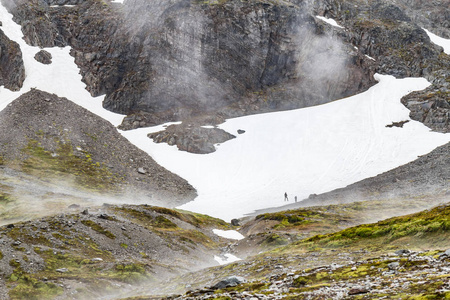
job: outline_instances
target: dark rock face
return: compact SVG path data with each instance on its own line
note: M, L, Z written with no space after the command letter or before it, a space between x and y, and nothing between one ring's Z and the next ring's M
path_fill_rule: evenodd
M154 122L180 120L203 112L219 111L226 116L236 116L251 113L300 107L322 103L357 92L373 84L372 71L361 69L364 58L350 51L333 31L325 32L323 27L313 17L306 2L271 4L254 1L249 2L233 1L222 3L197 3L189 1L171 2L167 1L151 2L137 0L128 2L124 5L104 4L94 1L85 1L74 7L49 7L57 3L33 0L34 6L19 1L12 11L22 26L29 43L41 46L54 46L71 45L85 82L93 95L106 94L104 106L111 110L127 114L142 111L159 116ZM40 21L42 15L50 16Z
M420 26L425 28L442 37L446 38L450 38L450 2L443 0L434 0L430 1L418 0L398 0L396 3L412 20Z
M450 93L447 88L432 86L422 91L414 92L402 98L402 102L410 111L410 117L414 120L421 122L432 129L439 132L450 132Z
M99 1L57 0L3 0L22 26L27 42L39 46L73 46L72 53L88 89L94 96L105 94L104 108L130 115L121 128L126 129L188 119L203 114L217 114L226 118L271 111L298 108L324 103L363 91L375 83L372 76L376 72L393 75L397 77L424 76L438 88L448 89L448 72L450 60L440 47L435 46L420 27L432 24L435 33L445 35L448 30L448 13L446 1L428 1L412 0L386 1L332 0L280 2L274 3L256 1L211 1L201 2L185 0L172 1L164 0L154 1L134 0L126 1L124 5ZM345 29L336 28L316 18L317 14L338 20ZM422 11L433 12L433 16L426 17ZM72 3L75 7L54 6ZM144 116L144 120L136 120L139 115Z
M0 30L0 84L13 91L17 91L22 87L25 76L25 69L23 64L22 55L19 45L16 42L12 41Z
M34 57L35 59L43 64L51 64L52 60L52 54L44 50L40 50Z
M170 145L177 145L177 148L182 151L186 151L191 153L204 154L215 152L215 144L222 143L231 139L235 138L235 136L221 129L215 128L206 128L190 124L186 125L180 124L182 125L171 125L166 128L166 130L150 134L147 136L157 143L166 143Z

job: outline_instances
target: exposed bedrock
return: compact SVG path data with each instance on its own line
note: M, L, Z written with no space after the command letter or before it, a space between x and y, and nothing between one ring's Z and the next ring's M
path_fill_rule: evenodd
M25 70L22 58L22 53L19 46L16 42L12 41L5 35L0 28L0 85L4 85L4 87L13 91L17 91L22 87L25 76Z
M427 27L444 36L448 30L444 1L397 1L323 0L315 1L305 0L269 2L252 0L244 2L235 0L219 1L160 0L156 1L130 0L122 4L103 1L3 0L22 27L27 42L40 46L73 46L72 52L88 90L95 96L105 94L104 108L129 115L121 129L128 129L209 114L223 118L316 105L361 92L374 84L373 76L375 72L402 77L424 76L439 89L448 89L449 56L442 52L442 48L432 44L422 27ZM334 27L318 19L317 15L335 19L343 28ZM136 115L145 114L145 122L135 122Z

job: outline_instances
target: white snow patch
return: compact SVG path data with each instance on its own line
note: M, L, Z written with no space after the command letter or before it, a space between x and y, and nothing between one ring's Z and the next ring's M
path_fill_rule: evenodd
M377 61L375 59L368 55L364 55L369 59L375 61Z
M449 55L450 55L450 39L446 39L438 36L436 35L424 28L422 28L427 34L433 43L442 47L443 47L445 53Z
M176 147L148 142L147 134L160 128L142 128L121 133L130 141L148 153L161 165L184 178L197 189L199 197L179 208L206 214L229 221L259 209L285 205L283 194L287 192L291 203L296 195L299 200L307 198L311 194L323 193L387 171L416 159L418 155L423 155L450 141L450 135L432 132L425 125L409 119L409 111L400 102L401 97L412 91L426 88L430 84L423 78L396 79L392 76L375 75L379 83L363 93L323 105L295 110L242 117L228 120L219 127L229 132L235 132L240 128L246 128L246 133L221 145L213 154L201 155L178 151ZM386 128L386 125L403 120L411 120L402 128Z
M111 3L118 3L123 4L124 0L115 0L111 1Z
M214 256L214 258L220 265L224 265L227 264L241 260L241 259L231 254L228 253L223 255L227 258L223 259L222 257L218 256Z
M209 125L205 125L200 127L208 129L213 129L216 127Z
M226 230L212 229L213 233L219 236L229 239L240 240L245 238L242 234L234 230Z
M334 19L328 18L321 16L315 16L319 19L335 27L340 28L344 28L344 27L339 25Z

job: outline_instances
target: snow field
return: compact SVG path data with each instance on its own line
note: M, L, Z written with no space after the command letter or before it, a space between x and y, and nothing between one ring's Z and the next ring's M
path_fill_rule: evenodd
M236 133L238 129L244 129L245 133L217 147L217 151L207 155L192 154L178 151L174 145L148 143L144 134L153 131L159 131L161 127L123 132L124 136L147 152L160 164L189 181L198 191L199 197L179 208L207 214L229 221L259 209L284 205L284 192L288 193L290 204L296 195L299 201L314 193L318 194L329 191L384 172L409 162L441 145L450 141L450 135L432 132L420 122L410 121L401 128L387 128L386 125L409 119L409 111L400 102L400 98L412 91L426 88L430 84L423 78L396 79L391 76L376 75L379 83L364 93L323 105L296 110L248 116L228 120L219 127L231 133Z
M326 192L384 172L414 160L420 155L426 154L437 147L450 141L450 135L431 132L423 124L413 121L406 123L403 128L386 128L390 123L409 120L409 112L400 102L401 97L412 91L426 88L430 84L423 78L396 79L391 76L376 75L379 83L364 93L322 105L303 109L250 116L228 120L219 127L237 136L237 138L217 146L217 151L207 156L178 151L176 147L154 143L146 137L148 133L161 130L164 125L121 132L129 141L145 151L164 167L184 178L198 190L198 198L180 208L206 214L229 221L259 209L284 205L284 192L288 193L290 204L296 195L299 201L313 194ZM27 45L23 40L20 26L14 23L11 15L0 5L0 18L3 24L1 28L8 37L19 44L23 54L27 77L21 92L12 92L0 86L0 110L22 94L34 87L67 98L116 125L120 124L123 116L104 110L101 104L103 97L91 97L81 80L78 69L69 53L71 47L59 48L45 48L53 55L53 64L44 65L34 60L34 55L41 49ZM246 130L244 134L236 134L238 129Z

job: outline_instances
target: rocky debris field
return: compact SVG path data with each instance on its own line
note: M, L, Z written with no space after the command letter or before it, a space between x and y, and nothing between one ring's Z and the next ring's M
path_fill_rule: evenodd
M163 299L241 299L245 300L294 299L388 299L395 296L404 299L412 299L416 297L423 297L427 299L444 299L450 295L450 249L445 251L412 251L403 249L382 256L358 261L347 261L342 264L333 263L333 264L286 273L281 272L271 276L264 280L246 282L245 278L230 277L211 287L187 292L185 295L168 297ZM344 258L347 253L340 253L338 255ZM279 264L278 268L283 270L283 265ZM307 255L302 259L308 259Z
M130 143L107 121L66 99L37 90L32 90L14 101L0 113L0 153L3 170L12 169L33 175L38 180L44 177L46 181L58 181L60 185L75 186L83 190L132 197L146 199L147 203L158 203L173 207L191 200L197 195L194 188L181 178L158 165L149 155Z
M214 255L218 255L223 244L228 241L212 233L212 229L230 229L229 225L222 221L198 214L184 213L164 208L145 205L139 206L126 205L122 206L105 205L89 209L75 204L66 209L67 213L39 219L7 225L0 228L0 299L78 299L97 298L110 294L130 294L132 289L141 284L157 285L160 281L168 277L218 264L214 259Z

